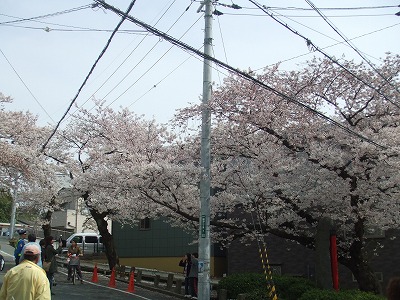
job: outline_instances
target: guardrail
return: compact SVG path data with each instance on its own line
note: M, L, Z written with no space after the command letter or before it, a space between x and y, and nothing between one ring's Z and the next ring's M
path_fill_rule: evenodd
M129 281L130 272L134 270L135 280L135 285L154 291L170 295L175 297L184 299L184 275L177 273L173 273L154 269L150 269L119 265L115 269L116 280L128 283ZM211 299L226 300L226 293L222 292L219 298L216 288L217 288L218 280L211 280ZM110 276L111 274L108 264L102 263L96 263L98 275L99 274ZM82 271L93 272L95 263L96 262L81 260L80 266ZM62 266L67 267L66 257L59 256L57 259L58 264Z

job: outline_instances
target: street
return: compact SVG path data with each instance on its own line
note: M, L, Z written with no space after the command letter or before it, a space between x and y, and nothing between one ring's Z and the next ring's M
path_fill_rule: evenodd
M67 269L65 268L59 267L59 271L55 276L56 284L53 288L54 296L53 294L52 299L58 300L77 297L85 299L94 299L98 300L113 299L133 299L156 300L165 300L178 299L175 297L166 295L144 289L139 287L135 287L135 293L127 292L128 283L116 281L116 288L108 288L109 278L100 274L98 275L99 283L91 283L92 274L88 272L83 272L84 283L82 284L79 282L74 286L71 281L67 281ZM12 255L14 248L8 245L8 237L0 237L0 244L1 248L0 252L4 257L6 264L4 270L0 272L0 283L2 284L4 276L7 270L14 266L14 259Z

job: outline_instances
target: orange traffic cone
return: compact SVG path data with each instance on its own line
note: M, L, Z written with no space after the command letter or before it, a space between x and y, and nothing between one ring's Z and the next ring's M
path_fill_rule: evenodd
M131 270L129 283L128 288L127 292L128 291L129 292L133 292L131 293L135 292L134 281L134 272L132 271Z
M115 288L116 286L115 270L115 268L113 268L112 271L110 279L108 286L111 287Z
M94 283L97 283L98 281L98 276L97 272L98 272L97 268L97 264L96 263L93 271L92 280L90 280Z

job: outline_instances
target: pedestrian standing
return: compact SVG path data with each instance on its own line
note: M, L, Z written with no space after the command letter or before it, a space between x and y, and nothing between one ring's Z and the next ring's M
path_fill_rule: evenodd
M51 299L49 282L43 269L37 265L40 255L40 248L38 245L33 244L26 246L23 254L25 259L16 266L9 270L4 277L3 284L0 291L0 300L9 300L13 299L17 300L49 300Z
M180 266L184 268L183 271L184 277L185 275L185 280L184 285L185 283L185 298L189 298L191 297L189 287L189 275L191 267L191 255L190 253L186 253L186 255L180 260L179 265Z
M39 244L41 248L41 257L42 263L45 259L45 239L41 239L39 242Z
M54 275L57 271L57 264L55 254L60 254L62 250L62 246L59 246L58 249L54 249L53 245L54 241L53 236L49 236L45 238L45 260L47 263L51 262L49 269L47 270L46 271L50 286L52 296L53 294L54 296L53 289Z
M26 232L26 230L22 229L21 229L17 231L19 235L19 241L18 241L14 252L15 264L18 265L20 261L21 253L22 255L22 250L25 244Z
M191 298L192 299L197 299L198 287L198 266L197 253L193 253L191 256L191 263L190 261L191 266L189 274L189 287Z

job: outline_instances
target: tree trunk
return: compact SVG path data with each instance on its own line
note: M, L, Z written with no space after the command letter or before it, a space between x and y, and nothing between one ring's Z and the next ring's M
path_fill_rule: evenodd
M349 268L357 281L360 290L368 292L372 292L376 294L381 294L382 290L381 286L374 273L365 259L361 255L357 255L345 260L346 261L341 261L342 264Z
M372 292L376 294L381 294L382 290L381 285L377 279L372 269L369 265L369 261L365 258L364 249L364 220L360 219L355 224L355 233L359 238L354 240L350 248L349 257L345 258L339 258L339 262L349 268L352 273L357 281L360 291Z
M112 270L115 266L119 264L119 259L116 251L114 242L112 236L108 230L108 224L105 219L108 213L106 212L99 213L97 210L90 206L89 200L90 194L87 190L82 196L84 200L87 207L88 207L91 214L97 225L99 232L102 237L102 239L105 249L105 251L109 266L109 269Z
M45 238L51 235L51 224L52 212L48 210L44 218L45 219L45 223L42 226L43 231L44 235L44 239Z
M107 213L99 213L94 209L89 208L92 216L96 222L100 235L101 233L103 243L105 247L105 251L109 266L110 270L112 270L118 263L119 265L119 259L117 254L112 236L108 230L108 224L105 218L107 215Z

